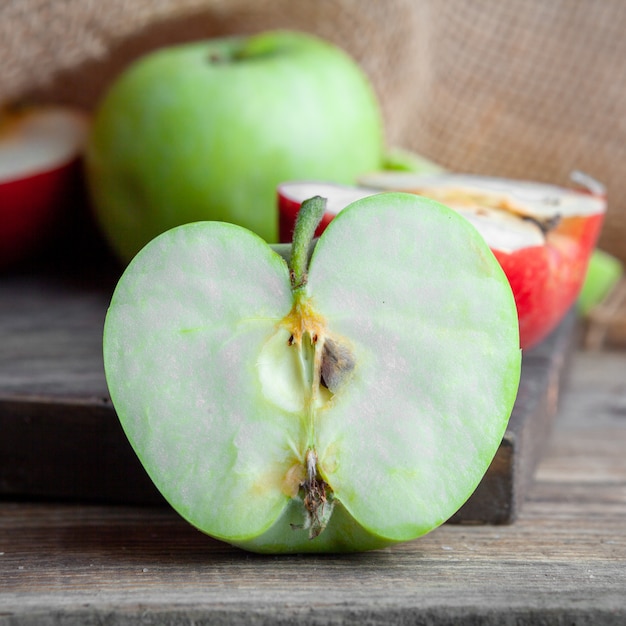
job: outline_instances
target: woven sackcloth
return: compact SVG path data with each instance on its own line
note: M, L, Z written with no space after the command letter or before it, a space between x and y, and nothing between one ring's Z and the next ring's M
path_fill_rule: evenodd
M285 27L313 32L346 49L367 71L382 102L389 144L413 149L451 169L568 184L569 171L579 168L606 184L609 194L609 210L600 246L626 261L626 1L619 0L0 0L0 101L35 99L92 107L117 72L139 54L156 47L185 40Z

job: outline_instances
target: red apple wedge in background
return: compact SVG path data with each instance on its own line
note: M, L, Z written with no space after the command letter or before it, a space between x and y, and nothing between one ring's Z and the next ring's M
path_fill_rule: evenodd
M16 263L34 251L48 233L56 220L66 207L75 190L80 172L80 161L88 130L88 117L80 112L70 108L49 106L10 111L0 111L0 269Z
M311 182L286 183L278 187L281 241L289 241L299 202L315 193L329 198L328 208L318 231L318 236L344 205L358 198L384 191L402 191L430 197L454 209L467 218L480 232L501 265L511 285L518 310L521 346L526 350L540 342L556 327L574 303L581 289L589 260L602 226L606 205L602 189L579 190L538 183L479 176L447 173L423 176L410 173L380 172L361 178L362 187L350 187Z

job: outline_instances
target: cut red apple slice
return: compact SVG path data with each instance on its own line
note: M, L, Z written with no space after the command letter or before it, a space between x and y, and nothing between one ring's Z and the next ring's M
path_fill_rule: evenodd
M538 183L460 174L417 175L412 173L382 172L366 176L362 180L364 187L344 187L323 183L288 183L278 187L281 235L293 230L294 204L314 195L332 198L320 232L341 208L344 197L349 204L351 199L385 191L403 191L433 198L461 213L477 228L499 261L509 280L518 307L521 347L527 349L537 344L555 328L576 300L583 282L587 265L601 229L606 206L605 197L597 191L581 191Z
M34 249L47 233L57 217L65 207L76 187L79 170L79 162L88 131L88 117L78 111L63 107L43 107L9 112L0 112L0 267L4 267L23 258Z
M357 200L380 192L376 190L340 184L309 181L299 181L281 184L278 188L279 222L279 237L281 243L291 243L296 217L303 201L317 195L324 197L327 201L325 213L315 233L319 237L337 213L346 206Z

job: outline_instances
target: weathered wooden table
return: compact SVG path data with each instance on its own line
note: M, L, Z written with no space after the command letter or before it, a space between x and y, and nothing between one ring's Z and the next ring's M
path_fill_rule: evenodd
M449 624L626 624L626 352L577 352L573 360L569 382L546 450L514 523L502 525L446 524L420 540L379 551L349 556L298 556L262 557L248 554L213 540L192 529L164 505L111 504L20 498L4 494L0 500L0 625L35 624ZM77 376L89 377L91 372L77 361ZM73 460L69 451L66 465L71 469Z

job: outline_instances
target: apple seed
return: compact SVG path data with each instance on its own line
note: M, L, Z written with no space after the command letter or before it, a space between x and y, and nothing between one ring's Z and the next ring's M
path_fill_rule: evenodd
M334 394L348 376L353 370L355 366L354 358L351 352L345 344L340 344L330 338L326 338L324 342L323 347L320 376L321 380L321 384Z

